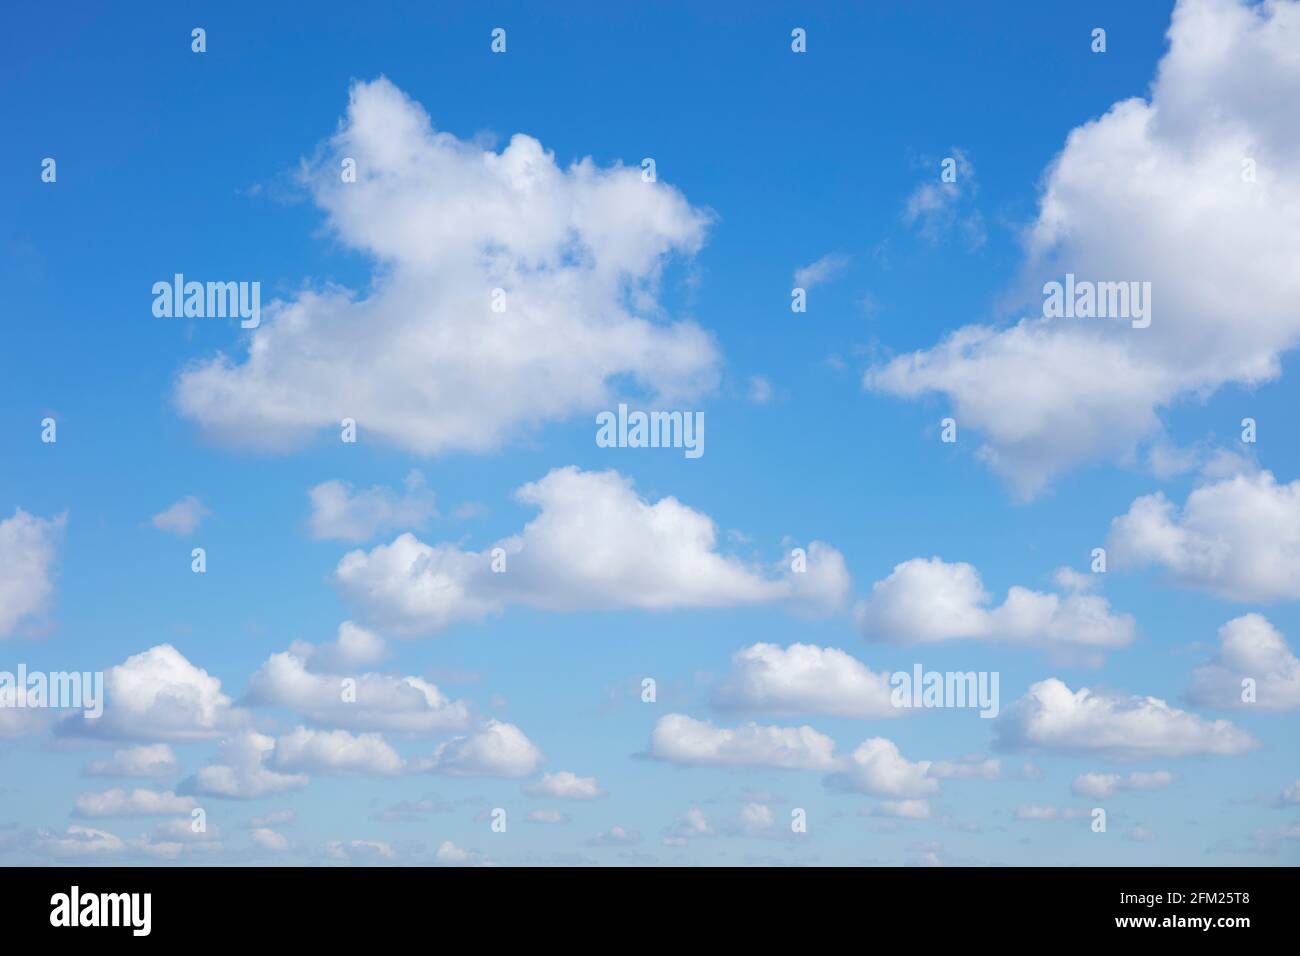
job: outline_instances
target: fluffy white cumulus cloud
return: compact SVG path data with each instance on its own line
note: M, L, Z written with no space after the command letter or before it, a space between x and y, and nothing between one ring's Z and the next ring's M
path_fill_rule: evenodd
M177 769L177 757L167 744L149 744L115 751L110 758L92 762L84 772L86 776L123 777L155 777L173 774Z
M405 493L399 494L386 486L375 486L368 489L354 490L350 484L337 480L326 481L311 488L309 494L312 509L309 521L309 532L316 540L340 540L355 544L369 540L380 533L395 529L419 528L436 514L434 496L426 489L423 474L413 470L405 480Z
M122 789L115 789L99 793L83 793L76 798L74 811L78 816L88 818L142 816L171 816L188 813L198 805L191 797L177 795L171 791L161 792L138 788L129 792Z
M515 778L528 776L535 771L544 758L539 748L515 725L491 719L484 727L470 734L457 737L438 746L431 756L415 762L412 767L417 770L457 776Z
M693 256L703 241L709 218L666 184L643 182L639 168L599 167L588 158L563 169L535 138L517 133L500 153L435 130L427 113L386 79L354 84L345 119L305 175L336 239L375 261L374 287L365 295L336 287L310 291L269 306L242 359L219 355L182 371L175 396L180 411L226 441L275 447L353 418L361 431L420 454L493 448L525 428L610 406L613 380L633 380L667 403L692 397L716 384L718 357L711 338L692 322L665 322L656 292L663 266L671 255ZM356 182L341 182L341 159L355 159ZM504 310L493 311L496 289L504 291Z
M786 769L830 769L833 765L834 740L808 726L790 727L765 726L750 722L735 728L724 728L680 714L669 714L659 719L652 732L649 749L649 755L672 763L697 766L748 767L768 767Z
M104 708L101 717L92 718L76 715L66 718L58 727L60 734L115 739L174 741L213 738L238 727L246 720L246 714L233 707L230 698L221 692L221 681L192 664L171 644L162 644L130 657L123 663L109 668L104 675Z
M1295 600L1300 597L1300 480L1280 485L1269 471L1238 474L1194 488L1181 509L1159 492L1136 499L1127 513L1113 520L1106 546L1116 568L1152 565L1165 568L1177 583L1239 601Z
M888 739L876 737L863 741L848 758L844 770L827 779L830 784L875 796L898 798L919 798L939 791L940 784L930 773L931 761L909 761L903 757L897 745Z
M21 621L41 614L48 610L54 591L54 581L59 545L66 522L65 515L46 520L17 508L12 517L0 522L0 639L11 636Z
M797 643L785 648L770 643L760 643L737 651L732 658L731 669L713 692L713 705L722 710L761 713L814 713L856 718L890 718L904 715L909 711L892 706L888 673L874 673L862 663L842 650Z
M1220 650L1212 660L1194 670L1187 697L1190 701L1201 706L1226 709L1238 708L1282 711L1300 708L1300 661L1292 652L1282 635L1261 615L1252 613L1230 620L1219 629ZM1246 681L1251 681L1248 695Z
M591 800L604 795L595 777L580 777L569 771L545 773L539 780L526 786L524 790L530 796L575 800Z
M183 791L200 795L232 799L255 799L302 788L308 784L308 775L300 773L282 773L272 769L267 765L276 748L276 739L260 733L247 731L223 740L220 746L219 762L202 768L182 784Z
M429 545L406 533L389 544L346 554L334 574L340 591L363 610L367 618L401 633L430 633L461 620L476 620L514 603L556 611L631 608L652 610L688 607L719 607L787 601L798 607L826 611L843 603L850 583L841 554L826 544L811 542L805 571L756 567L717 551L717 528L710 517L668 496L652 504L638 496L630 480L614 471L586 472L571 466L555 470L518 490L517 499L541 512L518 533L481 552L466 551L451 543Z
M280 707L295 711L314 723L328 727L422 735L443 731L463 730L470 726L472 718L468 703L450 700L435 684L414 676L397 677L374 673L353 674L319 673L309 667L315 661L309 646L295 646L295 651L274 654L251 676L245 700L249 705Z
M300 727L276 740L271 762L277 770L306 773L333 774L396 775L404 770L404 762L397 752L376 733L351 734L343 730L323 731Z
M994 607L977 571L971 564L946 562L937 557L912 559L896 566L888 577L875 583L870 596L857 604L854 615L867 638L904 644L919 644L958 639L1002 640L1050 649L1102 650L1123 647L1136 639L1136 625L1131 615L1114 613L1103 597L1074 590L1063 595L1034 591L1017 585L1010 588L1003 603Z
M1083 755L1103 755L1118 759L1138 759L1200 755L1235 755L1251 750L1257 742L1247 733L1226 720L1209 720L1171 706L1164 700L1147 696L1106 696L1081 687L1076 693L1059 679L1051 678L1032 684L1025 697L1015 702L997 723L998 745L1006 749L1029 749Z
M1031 316L1008 327L966 326L932 348L900 356L865 373L866 387L907 398L933 392L946 395L960 424L983 435L982 457L1022 496L1034 496L1061 471L1100 458L1124 458L1160 431L1159 411L1185 395L1209 393L1228 383L1257 384L1280 374L1280 357L1300 339L1300 181L1290 173L1300 134L1289 107L1300 95L1300 5L1288 0L1180 0L1173 13L1169 42L1148 97L1127 99L1073 130L1046 173L1037 219L1027 233L1024 304ZM1084 281L1151 282L1150 326L1135 329L1127 319L1041 319L1041 286L1069 272Z

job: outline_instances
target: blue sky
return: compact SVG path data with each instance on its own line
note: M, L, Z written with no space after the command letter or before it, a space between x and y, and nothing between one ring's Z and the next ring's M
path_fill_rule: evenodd
M1296 862L1300 491L1292 412L1300 288L1284 267L1298 249L1294 103L1298 4L1180 3L859 5L530 9L530 5L279 8L240 4L7 13L0 90L12 146L0 160L0 268L9 296L0 398L0 569L0 669L107 671L106 730L87 737L57 712L0 725L0 860L104 862L1274 864ZM298 678L416 677L465 710L407 730L254 689L273 655L296 654ZM915 666L1000 674L1001 716L987 721L968 709L871 718L862 679ZM1152 281L1153 324L1040 318L1041 284L1068 271L1100 281ZM151 287L179 272L196 280L260 282L263 320L255 331L227 318L155 318ZM707 450L597 448L595 415L618 406L703 412ZM738 682L735 656L762 644L770 668L747 708L725 708L717 688ZM164 770L145 775L87 776L92 763L168 748ZM384 646L375 656L297 650L332 641L347 621ZM310 490L345 482L348 529L318 513ZM827 278L807 285L807 312L790 311L797 272L821 261ZM266 751L223 789L235 746L261 740ZM791 548L810 549L815 594L789 568ZM490 549L515 536L505 574L483 571ZM487 290L502 283L520 317L487 310ZM202 504L194 522L154 519L189 497ZM359 441L339 441L339 410L355 407ZM806 645L821 669L796 675L792 645ZM1233 696L1243 676L1259 682L1254 705ZM1033 609L1004 601L1011 587L1032 591ZM1090 575L1091 550L1106 546L1108 571ZM359 157L358 183L337 175L347 155ZM269 357L251 374L248 347L260 340ZM200 806L212 832L183 834ZM947 157L960 159L956 184L939 179ZM953 416L958 441L942 442L939 420ZM1079 813L1106 809L1105 834ZM483 734L509 737L486 757Z

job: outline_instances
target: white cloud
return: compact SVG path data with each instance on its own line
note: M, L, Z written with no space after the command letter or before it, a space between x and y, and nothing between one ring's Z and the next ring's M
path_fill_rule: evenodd
M54 591L54 578L57 561L57 551L66 522L65 514L52 519L41 519L17 508L12 517L0 522L0 639L12 635L20 621L42 614L49 608Z
M755 404L763 405L769 403L774 396L774 390L770 381L765 377L758 375L752 375L748 381L748 399Z
M129 658L123 663L109 668L104 674L104 711L98 719L76 715L65 719L59 726L60 733L113 739L175 741L213 738L241 724L247 716L231 706L231 700L221 692L221 681L192 664L171 644L162 644Z
M198 805L192 798L177 795L171 791L160 792L139 788L128 792L122 789L114 789L100 793L84 793L78 796L75 802L75 811L78 816L89 818L142 816L167 816L188 813Z
M155 826L153 836L162 843L183 843L206 849L219 849L220 830L215 824L205 819L203 824L204 829L198 831L194 830L195 818L190 814L180 817L175 817L163 820Z
M291 653L303 660L307 669L315 673L336 674L379 662L388 655L387 645L381 636L350 621L344 621L339 626L335 640L316 645L301 641L294 641L290 647Z
M967 563L948 563L937 557L912 559L896 566L888 577L875 583L870 596L859 603L854 613L867 638L905 644L918 644L957 639L1002 640L1046 648L1099 650L1123 647L1136 639L1135 622L1130 615L1113 613L1106 599L1074 590L1064 596L1012 586L1001 606L993 607L976 569Z
M775 824L775 817L770 807L760 803L750 802L742 805L739 814L739 826L742 832L748 835L755 835L771 830Z
M1017 807L1015 813L1016 820L1026 821L1051 821L1058 819L1059 813L1057 808L1049 805L1025 804Z
M49 725L50 711L37 709L22 709L6 706L0 706L0 740L39 736L45 733Z
M518 534L496 543L505 555L506 573L494 573L492 549L469 553L452 544L428 545L406 533L389 544L350 552L339 562L335 577L341 591L378 623L404 633L432 633L460 620L478 620L513 603L554 610L637 608L719 607L791 601L800 606L830 611L843 602L850 584L840 552L817 541L808 545L807 571L768 572L716 551L717 530L712 519L668 496L651 505L637 494L630 481L614 471L586 472L567 466L519 489L516 498L541 510Z
M953 147L947 159L953 159L954 181L943 181L943 163L933 170L934 178L920 184L909 196L904 207L903 222L917 228L920 236L935 243L949 234L959 234L970 249L982 246L986 238L983 220L978 211L974 210L963 214L960 208L971 199L977 191L975 170L963 150Z
M1103 773L1091 772L1080 774L1072 781L1071 789L1076 795L1100 798L1107 798L1121 791L1145 791L1165 788L1171 785L1175 779L1173 775L1165 770L1153 772L1131 772L1126 776L1116 773Z
M253 842L263 849L274 852L284 852L290 849L290 842L287 837L269 828L261 827L252 829L249 835Z
M533 773L544 758L538 747L515 725L491 719L482 729L465 736L460 736L438 746L432 756L415 763L415 769L455 776L476 776L514 778L527 776Z
M630 846L641 842L642 838L640 832L616 825L607 830L585 841L589 846Z
M115 835L101 830L70 824L62 834L45 830L38 831L34 846L37 852L42 855L59 858L100 857L117 855L127 851L126 843Z
M397 752L376 733L366 733L354 736L343 730L323 731L299 727L275 741L272 763L276 769L293 772L329 774L355 774L396 775L404 770L404 762Z
M544 774L538 781L524 787L524 792L531 796L573 800L590 800L604 795L604 791L600 789L595 777L579 777L568 770Z
M170 775L178 770L176 756L167 744L149 744L116 751L109 759L92 762L85 770L85 776L130 777L156 777Z
M713 704L720 709L745 712L826 714L856 718L889 718L901 716L908 711L891 705L888 673L874 673L862 663L842 650L806 644L793 644L784 649L774 644L760 643L737 651L733 656L731 669L714 691Z
M563 824L569 822L568 815L558 810L552 809L538 809L528 812L526 819L530 822L551 825Z
M384 842L355 839L350 841L328 841L325 845L326 854L334 859L366 863L383 862L395 859L397 855L391 845ZM443 844L444 847L451 844Z
M432 517L436 516L434 497L426 488L423 474L413 470L405 480L405 494L399 495L385 485L354 492L350 484L337 480L326 481L309 489L312 510L309 520L310 535L317 540L338 540L356 544L369 540L378 534L396 529L420 528Z
M1153 564L1167 568L1177 583L1233 600L1246 601L1294 600L1300 597L1300 480L1280 486L1269 471L1237 475L1193 489L1181 511L1160 492L1136 499L1126 514L1113 520L1107 546L1115 568Z
M250 705L281 707L295 711L314 723L331 727L425 735L441 731L467 729L472 719L469 706L463 701L452 701L434 684L415 676L396 677L372 673L350 675L315 673L308 669L314 658L290 651L274 654L250 678L246 700ZM297 645L296 651L310 650ZM344 680L352 682L345 690Z
M1282 711L1300 708L1300 661L1291 651L1282 635L1261 615L1252 613L1230 620L1219 629L1220 649L1215 658L1194 670L1187 699L1200 706L1229 709L1234 708ZM1245 679L1254 681L1254 697L1248 702L1243 700Z
M304 175L337 240L374 260L373 291L368 295L331 287L268 306L242 362L222 355L182 371L175 397L181 412L226 441L276 447L354 418L363 437L368 434L423 455L460 449L487 451L530 427L609 407L614 381L634 380L668 403L695 396L716 384L718 357L711 338L692 322L664 323L656 288L663 264L671 254L693 255L703 242L708 219L667 184L643 182L638 167L599 168L588 158L562 170L536 139L517 133L499 154L434 130L426 112L385 78L353 85L345 122ZM357 181L340 182L340 158L356 159ZM506 291L505 311L492 311L494 288Z
M924 799L913 798L900 800L883 800L873 811L872 815L902 819L929 819L931 812L930 803Z
M1300 269L1300 182L1288 173L1300 136L1284 104L1300 95L1300 12L1294 3L1179 0L1149 101L1136 98L1117 103L1103 116L1075 128L1047 171L1037 219L1029 231L1023 302L1030 314L1041 311L1041 283L1071 272L1082 280L1151 282L1153 309L1148 329L1109 319L1024 319L1012 327L967 326L928 350L901 356L866 372L865 386L908 398L935 391L947 395L959 423L984 437L982 456L1022 497L1035 495L1058 473L1088 461L1129 456L1140 442L1160 434L1159 411L1184 396L1209 394L1226 383L1256 384L1278 377L1281 355L1300 341ZM1257 182L1243 182L1243 159L1256 163Z
M151 522L156 529L176 535L187 535L197 530L203 519L211 513L196 496L187 496L152 517Z
M667 831L667 836L683 843L692 838L715 836L716 832L703 810L696 806L687 810Z
M447 864L462 864L468 862L471 858L471 854L450 841L444 841L439 847L435 854L435 859L439 862Z
M1140 759L1208 754L1229 755L1242 753L1257 745L1252 736L1225 720L1209 721L1150 696L1106 696L1082 687L1077 693L1057 678L1050 678L1033 684L1026 695L1005 711L997 726L999 745L1009 749L1038 749L1079 755L1098 754L1120 759Z
M674 763L697 766L764 767L790 769L827 769L833 765L834 741L808 726L792 727L763 726L750 722L733 729L720 727L679 714L669 714L659 719L652 732L649 750L651 756Z
M183 785L184 791L201 795L233 799L254 799L305 787L309 778L304 774L284 774L271 769L266 765L276 746L274 738L255 732L244 732L222 741L220 748L220 763L203 767Z
M888 739L876 737L863 741L850 756L843 772L828 778L831 784L875 796L899 798L919 798L938 792L940 785L929 773L931 761L910 762L903 757L897 745Z
M797 269L794 274L794 286L807 291L832 279L839 275L849 263L849 257L836 253L829 253L812 263Z

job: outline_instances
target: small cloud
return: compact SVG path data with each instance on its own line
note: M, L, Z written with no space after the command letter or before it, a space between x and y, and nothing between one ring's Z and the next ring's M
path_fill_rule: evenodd
M748 385L748 398L752 403L761 405L769 403L775 394L770 382L762 376L755 375L750 377Z
M191 534L198 528L203 519L212 513L195 496L186 496L163 511L153 516L150 523L157 529L171 534L184 535Z
M832 253L824 256L809 265L796 269L794 276L794 286L807 290L831 280L841 273L850 262L849 257L840 254Z

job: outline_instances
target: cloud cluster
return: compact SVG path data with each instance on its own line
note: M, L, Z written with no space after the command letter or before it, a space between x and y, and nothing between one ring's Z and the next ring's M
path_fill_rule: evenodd
M344 122L305 175L336 239L375 261L373 288L365 295L331 286L270 305L241 360L222 355L191 365L179 375L175 398L181 412L227 442L278 448L351 418L361 431L419 454L490 450L524 429L610 406L615 380L633 380L666 402L692 397L716 384L718 357L710 337L692 322L663 322L656 289L664 262L673 254L692 256L702 244L709 218L666 184L644 181L637 168L600 168L588 158L563 169L535 138L517 133L499 154L434 129L426 112L385 78L353 85ZM343 159L355 160L356 182L341 181Z
M220 680L192 664L171 644L162 644L130 657L123 663L109 668L104 675L104 707L102 715L94 719L76 715L65 718L57 727L61 734L109 739L155 741L183 741L215 738L245 722L247 715L232 706L231 698L222 693Z
M1150 327L1134 330L1126 320L1025 318L1007 327L966 325L935 346L873 367L865 374L865 387L905 398L940 392L950 400L959 423L983 435L982 457L1022 497L1036 496L1055 475L1084 462L1128 456L1140 442L1160 433L1159 411L1185 395L1209 393L1228 383L1257 384L1278 377L1281 355L1300 342L1300 269L1300 183L1289 172L1300 134L1284 105L1300 96L1300 8L1291 3L1246 4L1240 0L1181 0L1173 13L1169 42L1148 98L1118 101L1101 117L1075 128L1047 171L1037 218L1028 231L1024 302L1030 313L1041 311L1040 285L1069 272L1085 281L1150 281L1153 307Z
M912 559L896 566L888 577L874 584L871 595L859 603L854 614L867 638L904 644L920 644L959 639L1001 640L1051 649L1102 650L1123 647L1136 639L1136 627L1131 615L1113 613L1106 599L1074 589L1064 596L1011 586L1003 603L994 608L977 571L971 564L946 562L937 557Z
M1226 720L1207 720L1154 697L1105 695L1083 688L1074 692L1060 679L1050 678L1033 684L1025 696L1006 710L997 725L998 745L1006 749L1030 749L1079 755L1103 755L1118 759L1141 759L1198 755L1235 755L1256 747L1255 739Z
M1159 492L1136 499L1127 513L1113 520L1106 546L1116 568L1155 565L1167 569L1176 583L1237 601L1295 600L1300 597L1300 480L1281 486L1269 471L1238 474L1194 488L1181 509Z
M1268 711L1285 711L1300 708L1300 660L1291 651L1282 635L1261 615L1252 613L1230 620L1219 629L1220 649L1213 659L1194 670L1187 698L1197 705L1221 709L1252 708ZM1250 681L1250 694L1246 688L1246 681Z
M744 712L783 714L824 714L863 719L900 717L910 711L892 706L888 673L874 673L855 658L841 650L797 643L785 648L773 644L759 643L733 653L731 669L713 691L713 705L721 710Z
M478 620L513 603L559 611L632 608L650 610L693 607L718 607L783 602L830 611L843 602L851 584L841 554L818 541L807 548L807 570L800 572L759 568L718 552L714 520L668 496L652 504L639 496L628 479L614 471L589 472L566 466L518 489L517 499L540 510L520 533L478 553L447 543L428 545L409 533L369 550L355 550L342 557L334 575L339 588L369 619L400 634L432 633L461 620Z
M311 488L309 494L312 509L309 521L309 531L312 538L318 540L337 540L355 544L370 540L378 534L399 528L405 530L420 528L436 514L434 495L426 488L424 476L419 471L412 471L405 480L405 491L401 495L384 485L355 491L349 483L337 480L326 481Z
M831 769L834 765L832 739L808 726L792 727L763 726L752 722L734 728L724 728L680 714L669 714L659 719L652 732L648 753L653 757L681 765L735 767L768 767L786 769Z

